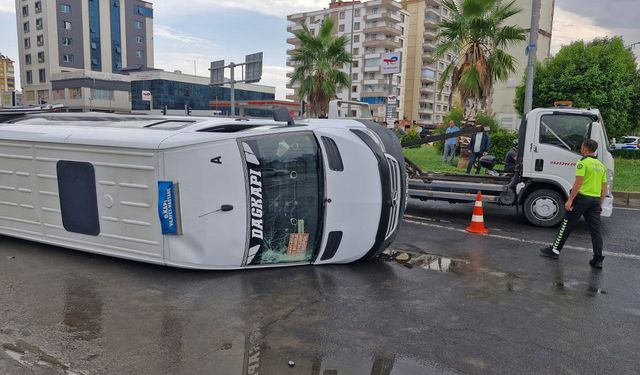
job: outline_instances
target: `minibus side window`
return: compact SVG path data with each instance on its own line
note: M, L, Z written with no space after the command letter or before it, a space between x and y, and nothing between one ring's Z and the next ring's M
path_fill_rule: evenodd
M245 265L275 264L311 261L316 252L316 246L321 234L321 195L322 191L321 172L317 141L313 135L308 133L284 133L252 139L246 139L239 142L246 161L250 241L245 260Z

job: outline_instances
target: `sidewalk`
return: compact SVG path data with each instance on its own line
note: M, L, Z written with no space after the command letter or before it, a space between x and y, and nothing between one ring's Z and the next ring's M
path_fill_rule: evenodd
M640 193L634 192L614 192L614 204L616 205L627 206L640 207Z

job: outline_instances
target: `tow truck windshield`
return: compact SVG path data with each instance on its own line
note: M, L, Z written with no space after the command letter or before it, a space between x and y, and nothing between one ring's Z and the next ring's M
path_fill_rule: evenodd
M284 133L240 140L239 144L244 156L246 168L246 179L248 196L250 241L245 257L245 265L256 265L307 262L311 261L317 252L323 215L321 198L323 191L321 162L318 145L312 133L298 132L296 133Z

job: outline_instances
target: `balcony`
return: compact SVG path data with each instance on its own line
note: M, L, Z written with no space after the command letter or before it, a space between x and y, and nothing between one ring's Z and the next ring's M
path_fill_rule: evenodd
M300 45L301 45L301 41L295 37L291 37L286 40L288 44L295 45L295 46Z
M434 41L436 38L438 34L438 30L436 29L430 28L426 28L423 34L424 39L425 41L429 40L430 41Z
M287 31L291 33L292 32L300 30L302 30L302 26L300 24L294 23L292 23L287 26Z
M371 66L365 66L363 70L365 72L376 72L380 71L380 67L378 65L375 65Z
M392 50L394 49L398 49L402 48L400 42L395 41L392 39L385 38L383 39L371 39L364 42L363 41L363 45L366 49L366 47L382 47L387 48Z
M435 87L433 86L429 87L421 87L420 89L420 93L424 93L428 94L431 93L435 93Z
M387 92L381 91L362 91L360 94L361 97L385 97L389 94Z
M379 12L371 14L368 14L364 16L365 21L378 21L382 20L396 22L401 22L401 19L399 14L388 11L383 11L385 12Z
M381 34L398 36L402 36L402 32L399 30L393 27L389 26L378 26L374 27L366 27L363 29L363 33L366 34Z

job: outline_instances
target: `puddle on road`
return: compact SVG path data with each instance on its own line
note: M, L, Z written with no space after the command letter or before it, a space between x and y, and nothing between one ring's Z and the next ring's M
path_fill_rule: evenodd
M387 250L379 257L385 261L392 261L408 268L418 268L433 271L473 277L474 281L474 287L488 296L492 295L496 291L506 291L511 292L524 289L524 285L521 277L513 273L489 269L481 266L481 261L474 258L470 260L452 258L424 253L417 253L395 250Z

